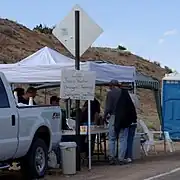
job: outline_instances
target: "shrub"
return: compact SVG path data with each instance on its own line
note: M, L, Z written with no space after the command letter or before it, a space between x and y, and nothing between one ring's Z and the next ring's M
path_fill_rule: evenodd
M170 67L164 66L164 68L168 74L173 72L172 69L168 68Z
M128 49L123 46L119 45L118 45L117 49L120 50L124 51Z
M38 31L45 34L52 34L52 31L54 27L50 28L45 25L39 24L41 25L37 25L36 28L35 26L33 30L36 31Z
M159 62L155 61L153 63L158 66L160 67L161 65Z

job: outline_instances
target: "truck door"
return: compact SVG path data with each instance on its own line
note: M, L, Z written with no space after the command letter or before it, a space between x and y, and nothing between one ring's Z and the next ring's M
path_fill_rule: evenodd
M10 86L6 80L5 76L2 74L0 74L0 161L6 160L13 157L13 156L16 152L18 145L18 116L15 102Z

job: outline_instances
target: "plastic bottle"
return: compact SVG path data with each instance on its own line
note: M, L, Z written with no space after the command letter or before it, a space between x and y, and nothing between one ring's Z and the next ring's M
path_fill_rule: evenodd
M33 104L33 98L31 96L29 99L29 105L32 106Z
M18 100L17 91L14 91L14 97L17 104L18 102Z

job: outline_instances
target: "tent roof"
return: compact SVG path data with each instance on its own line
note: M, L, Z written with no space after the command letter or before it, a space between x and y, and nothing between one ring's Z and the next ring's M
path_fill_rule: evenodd
M59 53L58 52L47 47L44 47L28 57L24 59L18 63L12 64L0 64L1 72L3 72L10 83L39 83L60 82L61 80L61 70L65 68L74 69L75 62L74 59L69 58ZM96 71L96 83L107 83L111 81L109 80L115 79L121 82L134 82L136 78L135 67L131 66L122 66L114 64L110 64L106 63L101 64L93 62L81 62L80 64L81 68L79 69L86 71Z
M6 65L2 64L0 67L2 73L3 72L10 83L41 83L56 82L60 82L61 80L61 70L65 68L70 69L74 69L74 62L73 65L67 65L67 64L63 66L59 64L43 65L36 65L38 66L30 65L10 65L6 64ZM131 66L107 65L109 64L103 65L91 62L87 62L85 63L81 63L80 67L82 67L79 69L86 71L95 71L96 73L96 81L99 82L106 82L106 83L113 79L117 79L120 82L134 82L136 78L135 75L135 67Z
M165 77L164 76L163 80L173 80L180 81L180 74L176 72L172 72L174 73L166 74Z
M155 82L155 81L152 77L145 75L140 72L136 71L136 80L143 81L151 81Z
M45 65L58 64L65 65L70 64L74 64L74 59L69 58L52 49L48 47L43 47L45 48L42 48L36 52L29 56L17 63L15 64L22 65L32 65L30 66L37 65Z
M150 76L145 75L137 71L136 72L136 86L140 88L156 89L159 89L160 87L160 85L158 80L153 78ZM107 64L112 65L110 64L115 64L114 62L107 60L87 60L93 62L100 64ZM179 78L180 80L180 75Z
M136 72L136 86L140 88L154 89L156 90L160 88L160 85L158 80L151 77L143 74L137 71Z

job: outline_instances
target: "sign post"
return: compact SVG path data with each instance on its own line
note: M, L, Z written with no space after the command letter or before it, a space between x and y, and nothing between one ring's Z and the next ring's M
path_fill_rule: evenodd
M75 58L75 69L79 71L80 69L80 58L85 52L93 43L100 35L103 31L102 28L97 25L86 13L79 5L75 5L70 13L58 24L56 26L53 30L53 34L69 51ZM77 149L77 156L76 154L77 160L76 158L77 166L77 171L81 170L80 169L80 153L79 148L80 148L79 144L80 136L80 113L79 115L80 101L82 99L76 99L76 129ZM86 98L82 100L90 100ZM93 98L94 99L89 99L91 100L95 99ZM61 85L62 87L62 82Z
M76 70L80 70L80 11L76 10L75 13L75 68ZM76 100L76 140L77 144L76 155L76 165L77 171L80 171L81 169L81 164L80 166L81 161L80 156L80 110L79 112L80 106L80 100Z
M91 168L91 153L92 155L91 148L91 102L92 101L88 100L88 143L89 147L88 145L89 148L89 152L88 150L89 154L89 161L88 166L89 164L89 171Z
M83 100L88 100L88 130L89 156L89 169L91 169L91 110L90 101L93 100L94 100L95 88L96 73L92 71L72 70L64 69L63 71L62 69L61 82L60 93L60 97L63 99L75 99L76 101ZM79 138L77 140L79 143L80 137L80 130L78 135L77 133L77 128L79 128L81 126L77 127L77 120L76 123L76 134Z

